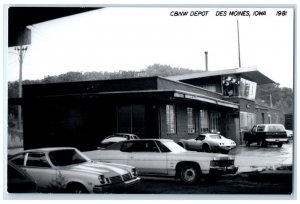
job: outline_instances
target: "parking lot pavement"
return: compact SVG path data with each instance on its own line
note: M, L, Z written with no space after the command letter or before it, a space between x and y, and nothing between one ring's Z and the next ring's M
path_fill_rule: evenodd
M290 196L293 192L292 178L292 174L288 172L266 172L255 172L241 173L237 175L231 175L225 176L216 181L206 181L202 179L199 183L193 185L189 184L184 184L178 179L171 178L151 177L142 176L141 184L130 189L125 193L132 194L181 194L188 195L194 194L204 195L202 194L215 196L215 194L238 194L243 195L256 194L254 195L261 194L260 195L264 194L275 195L277 194Z
M228 154L235 156L235 164L240 167L238 173L242 172L257 171L265 169L274 169L279 166L284 165L293 165L293 147L294 147L292 142L285 144L280 148L276 146L260 147L254 144L249 147L243 145L236 148Z

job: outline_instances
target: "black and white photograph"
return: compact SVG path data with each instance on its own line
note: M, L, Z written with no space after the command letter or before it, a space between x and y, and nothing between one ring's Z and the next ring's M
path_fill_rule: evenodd
M3 184L4 198L8 200L25 196L47 199L51 196L65 196L72 200L84 194L85 198L100 199L117 196L133 198L160 198L159 196L174 195L184 198L200 199L229 195L244 199L255 199L259 196L271 198L295 199L296 190L295 169L296 132L294 106L295 73L296 5L278 5L274 4L254 5L154 4L149 5L63 4L6 4L4 8L4 56L3 78L6 108L4 112L4 175Z

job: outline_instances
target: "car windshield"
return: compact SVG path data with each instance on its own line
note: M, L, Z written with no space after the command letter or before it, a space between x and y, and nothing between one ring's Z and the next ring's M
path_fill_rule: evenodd
M172 141L161 141L162 144L166 147L172 152L175 153L186 152L187 150L183 148L174 142Z
M56 166L64 166L76 164L83 163L88 161L90 160L79 152L74 149L66 149L64 150L58 150L50 152L49 155L51 162Z
M223 138L219 135L210 135L209 134L210 138L215 139L221 139Z

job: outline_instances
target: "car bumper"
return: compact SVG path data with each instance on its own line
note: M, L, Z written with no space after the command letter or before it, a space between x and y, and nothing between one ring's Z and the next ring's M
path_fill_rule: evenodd
M209 175L221 175L234 174L238 171L238 167L236 166L230 166L228 167L211 167L209 173Z
M276 143L281 142L287 142L288 140L288 138L278 138L274 139L264 139L268 142Z
M226 145L228 146L219 146L219 149L222 150L230 150L235 148L237 146L230 145Z
M140 183L141 178L139 177L136 178L128 181L127 181L119 183L103 185L97 185L93 187L93 193L113 192L123 191Z

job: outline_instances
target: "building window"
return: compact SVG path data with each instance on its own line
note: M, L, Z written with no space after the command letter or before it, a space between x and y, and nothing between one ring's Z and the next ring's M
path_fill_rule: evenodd
M131 132L131 105L123 105L118 107L118 132L132 133Z
M256 115L254 113L244 112L240 112L240 129L243 130L247 131L251 129L256 123Z
M224 96L233 97L238 95L238 91L239 81L236 76L225 76L225 78L224 76L222 80L223 90L223 94Z
M216 132L220 131L220 125L221 113L219 112L213 111L211 112L210 113L210 131L212 132Z
M271 114L268 114L268 123L271 124L272 123Z
M256 91L257 83L241 78L240 80L239 89L239 96L252 100L255 100L256 95Z
M135 134L144 133L144 126L145 110L145 106L143 105L122 105L124 106L119 106L118 111L118 132L135 133Z
M188 126L188 133L195 133L195 120L193 108L189 108L188 106L187 110L187 114Z
M206 110L200 110L200 132L209 132L209 122L208 111Z
M167 129L167 133L170 134L175 134L176 132L176 123L175 106L173 105L166 105L166 117Z
M262 119L262 124L266 123L265 122L265 114L263 113L261 113Z

